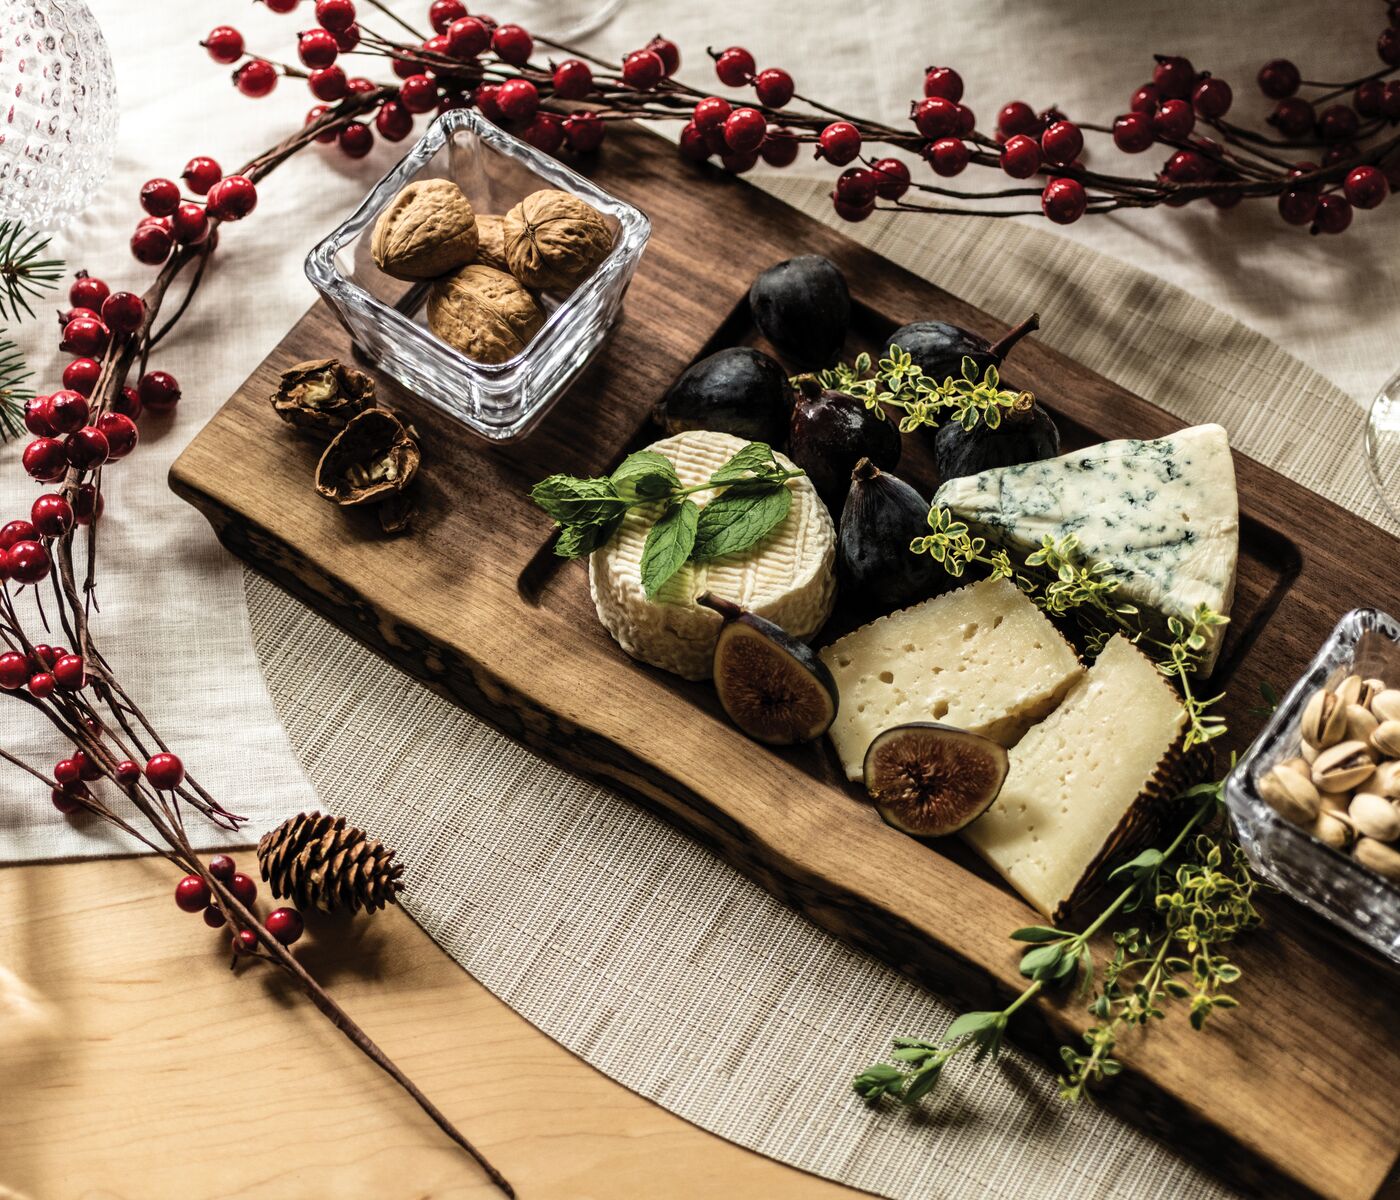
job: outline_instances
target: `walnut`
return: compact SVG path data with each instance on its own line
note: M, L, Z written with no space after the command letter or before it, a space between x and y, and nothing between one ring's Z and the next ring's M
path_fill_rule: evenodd
M556 190L540 190L529 195L506 214L504 224L506 253L512 274L528 287L543 290L570 290L590 274L605 258L612 246L612 233L602 216L596 209L571 194Z
M451 272L471 261L476 256L478 241L476 217L469 202L454 182L443 179L426 179L408 184L378 218L371 238L371 254L377 266L387 274L406 280L431 279Z
M344 366L336 359L327 358L295 364L282 373L278 391L270 398L274 409L283 420L308 432L328 438L333 437L357 414L374 404L375 389L373 380L363 372Z
M315 489L321 496L341 506L354 506L384 502L407 489L417 473L421 458L419 447L413 434L392 411L384 408L370 408L354 417L326 448L316 468Z
M479 238L476 263L509 273L509 265L506 258L503 223L504 218L498 215L482 215L477 217L477 226Z
M471 265L430 287L427 304L428 326L435 335L476 361L484 363L502 363L519 353L544 324L545 315L530 295L514 277L488 266Z

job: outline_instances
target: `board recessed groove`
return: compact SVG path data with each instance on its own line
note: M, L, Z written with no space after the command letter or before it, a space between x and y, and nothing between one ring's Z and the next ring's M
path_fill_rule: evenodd
M740 313L751 276L795 252L828 254L853 282L861 345L906 320L935 316L995 337L1007 327L738 180L716 176L703 190L669 145L633 130L610 139L597 179L649 213L655 228L615 336L574 390L520 446L487 447L381 379L383 398L409 412L425 437L424 512L415 538L386 542L316 497L308 486L316 449L277 424L267 401L280 371L299 359L351 353L345 333L319 304L300 321L172 467L172 486L204 512L231 549L399 665L564 766L609 784L681 826L812 920L963 1005L987 1007L1020 990L1009 930L1032 919L1029 908L954 848L945 854L886 828L818 746L775 753L749 742L726 722L710 690L631 663L597 624L582 564L547 561L547 522L527 499L528 486L551 472L598 473L649 439L646 416L672 379L707 348L755 339ZM1265 931L1238 946L1243 1006L1200 1035L1175 1017L1125 1048L1127 1068L1103 1100L1240 1185L1273 1195L1314 1194L1349 1199L1376 1196L1400 1151L1393 1113L1400 1110L1400 1039L1389 1011L1395 980L1292 905L1270 898ZM1215 679L1231 688L1226 708L1237 745L1257 730L1259 683L1285 684L1301 670L1343 609L1362 602L1400 611L1400 559L1388 535L1251 460L1235 455L1243 522L1237 614ZM1049 396L1071 442L1163 436L1182 423L1032 339L1020 345L1004 371L1009 382ZM1083 1024L1082 1004L1072 999L1018 1014L1014 1037L1047 1058ZM1368 561L1364 593L1337 595L1354 561ZM915 438L906 438L909 473L927 469Z

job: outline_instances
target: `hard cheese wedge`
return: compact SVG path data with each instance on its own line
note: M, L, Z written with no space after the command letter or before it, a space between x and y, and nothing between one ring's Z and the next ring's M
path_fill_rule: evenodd
M1039 911L1054 920L1068 910L1089 886L1103 860L1151 820L1155 809L1186 783L1177 748L1186 719L1178 695L1149 660L1122 636L1115 636L1083 678L1077 681L1058 709L1027 733L1010 752L1010 770L999 796L988 811L965 830L963 835L998 872Z
M829 733L849 779L860 780L866 750L879 732L912 721L938 721L987 736L1010 747L1029 725L1050 711L1083 670L1074 652L1045 617L1011 582L1003 579L978 582L876 620L819 651L836 680L840 696L838 713Z
M1187 428L1162 439L1110 441L1049 460L992 470L947 482L933 500L967 523L973 532L1021 557L1038 547L1046 534L1057 540L1073 532L1086 562L1103 562L1120 583L1114 595L1161 619L1176 615L1188 621L1200 603L1228 616L1235 587L1239 521L1234 468L1224 428L1213 424ZM1201 671L1208 674L1218 655L1225 627L1211 629Z

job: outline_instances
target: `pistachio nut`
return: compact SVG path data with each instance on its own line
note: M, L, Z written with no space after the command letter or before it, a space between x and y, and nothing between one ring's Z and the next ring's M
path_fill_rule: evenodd
M1377 717L1379 721L1400 720L1400 689L1386 689L1376 694L1372 699L1370 705L1372 713Z
M1400 837L1400 813L1392 801L1368 792L1359 792L1353 798L1348 810L1348 816L1359 834L1386 842L1394 841Z
M1384 680L1376 677L1364 678L1357 702L1364 706L1369 707L1376 695L1385 690L1387 685Z
M1300 774L1311 782L1311 768L1309 763L1304 759L1300 757L1294 757L1283 761L1278 765L1282 768L1295 771Z
M1375 773L1375 755L1368 745L1359 741L1345 741L1321 751L1313 765L1313 780L1319 790L1340 791L1357 787L1367 781Z
M1378 766L1373 777L1368 783L1368 790L1391 799L1400 799L1400 761L1388 761Z
M1313 784L1294 771L1275 766L1260 779L1258 787L1261 797L1285 819L1296 825L1310 827L1316 820L1320 806L1319 794Z
M1326 844L1340 850L1346 849L1351 842L1353 835L1352 826L1343 814L1323 810L1319 815L1311 831L1313 835Z
M1378 725L1371 735L1370 743L1375 750L1387 758L1400 758L1400 720L1386 720Z
M1306 763L1310 764L1310 770L1315 764L1316 760L1321 752L1316 746L1311 743L1304 740L1300 747L1300 755Z
M1347 710L1337 693L1321 688L1310 699L1304 709L1300 729L1301 735L1306 742L1319 749L1325 748L1343 740L1347 733Z
M1385 843L1363 836L1357 842L1353 851L1354 856L1358 862L1386 878L1392 880L1400 881L1400 852Z
M1334 690L1345 706L1359 701L1364 684L1361 675L1353 674L1347 676L1338 684Z
M1350 740L1367 741L1380 723L1367 707L1358 703L1347 706L1345 711L1346 723L1346 739Z
M1319 791L1320 809L1324 812L1336 812L1346 814L1354 794L1351 790L1333 792Z

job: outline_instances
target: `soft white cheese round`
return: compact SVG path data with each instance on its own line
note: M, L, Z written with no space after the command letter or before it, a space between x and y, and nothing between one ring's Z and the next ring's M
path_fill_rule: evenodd
M660 504L632 508L613 538L589 557L590 590L601 622L630 656L693 680L709 678L721 617L694 599L708 591L772 621L797 638L811 638L829 618L835 601L835 527L810 480L803 476L787 482L794 499L788 515L780 525L748 551L702 563L688 562L662 587L653 601L646 598L640 575L640 563L648 531L662 512ZM655 443L648 448L670 459L685 487L703 483L747 443L731 435L709 431L689 431ZM690 497L702 507L718 493L702 491ZM789 470L794 465L780 454L776 461Z

